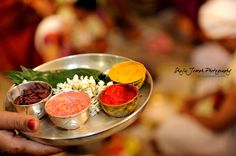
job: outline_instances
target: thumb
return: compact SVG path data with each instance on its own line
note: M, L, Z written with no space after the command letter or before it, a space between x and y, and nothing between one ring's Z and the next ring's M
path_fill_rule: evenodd
M38 130L40 125L39 119L35 118L34 116L26 115L19 113L14 112L0 111L0 129L5 130L14 130L14 129L27 132L33 132Z

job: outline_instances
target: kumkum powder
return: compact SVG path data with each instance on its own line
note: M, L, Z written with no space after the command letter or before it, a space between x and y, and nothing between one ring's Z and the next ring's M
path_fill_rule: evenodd
M137 96L138 90L134 85L130 84L115 84L108 87L101 93L99 97L101 102L104 104L109 105L121 105L130 101L135 97Z

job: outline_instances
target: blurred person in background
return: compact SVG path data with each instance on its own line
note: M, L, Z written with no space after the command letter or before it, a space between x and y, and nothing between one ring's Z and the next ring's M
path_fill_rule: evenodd
M232 0L210 0L205 3L202 6L199 13L199 20L201 28L206 35L208 37L219 46L223 47L225 52L231 53L231 62L228 67L232 70L229 76L226 76L221 84L221 88L215 90L199 97L188 99L181 110L182 114L177 114L157 128L154 132L155 140L160 151L165 154L170 155L174 155L219 156L225 155L226 156L232 156L236 155L235 143L236 135L236 111L235 107L236 95L236 58L234 53L236 48L236 29L235 31L236 23L236 1ZM218 105L212 113L204 116L196 112L195 109L200 102L207 98L211 98ZM208 55L207 58L201 58L211 61L213 55Z
M20 70L20 65L30 68L32 68L42 63L42 59L36 50L34 44L34 37L36 28L38 24L42 19L45 16L53 12L53 7L49 1L49 0L38 1L34 0L24 0L26 1L21 0L17 1L11 0L2 0L0 7L0 18L1 16L0 26L0 71L16 70Z
M61 17L54 14L44 18L39 24L36 31L35 36L35 43L34 41L35 46L43 61L43 62L47 62L60 57L65 56L70 54L70 39L67 34L64 22ZM68 42L68 49L65 48L67 48L66 46Z
M92 0L88 1L84 0L79 0L75 1L69 1L58 5L56 13L43 19L39 25L36 32L35 40L35 44L37 49L45 62L56 58L68 55L82 53L101 52L105 52L108 47L107 39L106 38L108 34L108 29L106 25L99 15L98 6L96 0Z
M32 68L42 63L42 61L34 47L34 33L37 25L43 16L37 14L31 6L27 5L23 1L7 0L2 0L0 6L0 67L0 71L18 70L20 67L20 65L30 68ZM27 139L15 133L14 130L24 131L29 132L33 132L37 131L40 125L39 120L34 118L34 116L27 116L17 113L2 111L0 111L0 155L6 155L10 154L21 155L44 155L55 154L63 151L63 149L46 145L41 144Z
M42 63L42 61L39 56L34 47L33 41L34 35L35 30L37 25L40 21L41 17L35 13L35 12L31 7L27 6L21 1L7 0L2 0L0 7L0 19L1 17L0 26L0 71L17 70L20 68L20 64L26 67L33 67L38 65Z
M125 37L130 40L135 40L139 38L141 34L139 27L138 27L133 18L134 18L132 13L133 13L129 4L131 4L130 3L124 0L106 0L106 2L101 4L110 15L112 19L113 22L112 23L113 26L117 26Z
M108 47L108 44L106 39L108 32L107 28L105 24L99 16L98 13L98 5L96 1L97 0L89 0L91 1L83 0L77 0L74 5L76 18L78 19L73 30L72 29L73 33L72 39L73 44L78 51L82 51L85 50L88 52L105 52Z
M176 32L181 38L182 39L189 42L193 42L201 40L205 39L204 38L202 35L199 25L198 16L199 9L204 2L206 2L206 0L190 0L192 1L186 0L170 0L172 5L174 6L177 12L176 23Z

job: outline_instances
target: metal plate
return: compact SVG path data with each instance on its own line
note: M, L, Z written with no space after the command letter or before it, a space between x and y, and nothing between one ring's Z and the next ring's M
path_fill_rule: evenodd
M128 116L121 118L117 118L111 117L107 115L101 110L98 115L89 118L88 122L83 126L75 130L66 130L60 129L54 126L47 116L41 119L41 125L39 130L35 133L22 132L25 136L33 140L46 144L63 146L84 144L91 141L96 141L102 139L111 135L125 128L135 121L138 117L138 116L144 108L148 101L151 95L153 86L153 82L151 76L149 72L147 72L146 80L145 80L144 84L140 90L142 97L138 101L138 106L134 112ZM114 55L106 54L82 54L78 55L69 56L48 62L37 67L34 70L42 71L58 69L69 69L81 67L84 68L91 68L100 70L101 72L105 72L109 70L113 65L123 61L131 60L124 57ZM11 106L6 100L5 105L5 109L9 111L11 110Z

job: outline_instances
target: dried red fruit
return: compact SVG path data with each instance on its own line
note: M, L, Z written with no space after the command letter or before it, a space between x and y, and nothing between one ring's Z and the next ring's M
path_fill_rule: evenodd
M47 87L42 85L43 84L37 83L35 83L35 84L28 88L23 90L23 94L22 95L17 97L14 101L14 104L19 105L28 105L36 103L44 99L48 96L49 96L50 92Z

